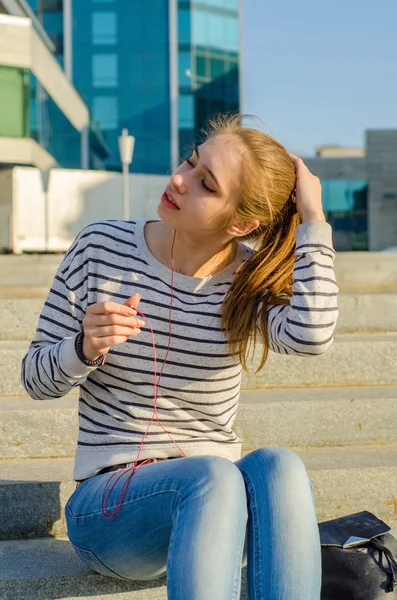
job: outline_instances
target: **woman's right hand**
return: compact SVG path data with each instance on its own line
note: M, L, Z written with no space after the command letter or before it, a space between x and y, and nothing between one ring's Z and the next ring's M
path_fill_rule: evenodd
M144 320L134 317L138 313L130 307L131 305L137 307L140 301L141 297L137 294L128 299L124 304L109 301L93 304L88 307L82 322L84 331L83 350L84 356L89 360L95 360L102 355L106 355L109 351L111 346L121 344L127 341L128 338L138 335L145 324Z

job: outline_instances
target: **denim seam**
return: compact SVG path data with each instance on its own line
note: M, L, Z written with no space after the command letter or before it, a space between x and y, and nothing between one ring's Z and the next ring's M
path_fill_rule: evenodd
M265 597L260 594L260 590L259 581L261 580L262 574L260 563L258 536L258 522L259 518L256 509L255 487L252 483L251 479L248 473L244 469L244 473L249 493L249 506L253 514L252 521L254 532L254 538L253 542L254 550L254 585L255 597L259 599L260 598ZM248 556L247 561L248 563Z
M179 490L164 490L162 491L154 492L141 497L130 500L126 502L123 502L122 507L127 505L132 504L137 501L149 498L160 494L175 493L181 496L182 495ZM93 512L83 515L75 515L72 511L70 505L66 504L65 510L67 509L71 516L75 519L79 519L101 515L103 511ZM110 507L108 506L105 508L109 511L117 507L116 505Z
M98 562L107 570L115 575L119 578L125 581L131 582L132 580L124 577L120 575L115 571L106 565L96 554L96 553L91 550L79 547L70 540L71 544L76 548L83 551L83 552L87 552L93 555ZM90 569L95 571L95 569L91 567L89 567ZM103 576L103 574L99 573L99 574ZM80 560L82 560L81 557Z
M244 546L245 536L243 542L240 547L239 558L238 557L237 569L238 569L235 576L235 579L233 591L233 595L232 600L239 600L241 595L241 581L242 561L243 553L244 549ZM247 515L245 530L245 535L247 535L247 527L248 517ZM239 593L238 586L239 588L238 583L240 580L240 591Z

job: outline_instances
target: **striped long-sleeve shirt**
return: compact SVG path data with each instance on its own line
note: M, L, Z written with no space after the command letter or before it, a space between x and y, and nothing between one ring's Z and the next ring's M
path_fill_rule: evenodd
M79 430L74 472L75 480L87 478L107 466L136 460L142 438L153 415L154 395L154 360L151 333L147 323L139 335L111 348L104 366L88 367L79 360L75 350L75 337L82 329L82 321L88 305L109 300L122 303L137 292L141 297L139 308L149 320L154 330L159 374L168 345L169 311L171 292L171 271L152 255L144 239L145 219L133 222L119 221L97 222L87 227L79 234L62 261L40 315L35 336L22 363L21 380L31 398L44 400L61 397L79 385ZM253 251L241 242L235 260L223 271L207 278L191 277L174 273L171 345L158 390L157 413L170 438L154 417L138 458L182 456L172 438L186 455L217 455L234 461L240 458L242 441L232 429L238 408L242 369L237 357L229 354L226 338L220 327L220 314L222 302L236 269ZM317 221L300 224L296 230L296 241L293 294L289 304L268 307L268 325L271 351L310 357L324 352L331 346L338 313L331 225Z

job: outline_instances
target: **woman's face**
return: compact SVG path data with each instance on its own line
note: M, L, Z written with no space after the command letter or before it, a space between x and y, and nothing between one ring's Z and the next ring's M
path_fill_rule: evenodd
M221 224L226 217L233 213L237 203L238 178L242 159L242 154L235 140L229 135L224 134L216 137L204 143L195 149L191 155L185 160L173 174L157 208L158 214L162 221L174 228L198 235L213 235L221 231ZM174 202L178 208L169 205L170 200Z

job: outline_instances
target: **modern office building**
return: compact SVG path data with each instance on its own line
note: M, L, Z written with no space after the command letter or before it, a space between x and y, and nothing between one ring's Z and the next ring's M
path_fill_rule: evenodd
M54 55L56 48L25 0L0 0L0 96L1 100L0 123L0 166L8 166L26 164L36 166L43 170L56 165L74 168L102 167L108 151L100 133L91 127L89 109L75 88L68 79Z
M136 140L131 172L165 174L175 168L179 160L191 146L196 132L213 112L238 111L240 104L240 0L155 0L151 2L126 0L30 0L31 6L54 46L58 61L90 110L93 119L104 132L111 153L105 163L108 169L120 170L120 162L117 139L122 129L126 127Z
M379 251L397 245L397 130L367 130L365 136L365 148L322 147L317 149L315 158L303 157L305 163L311 171L321 179L323 194L323 203L327 218L333 228L335 248L342 251L359 250Z

